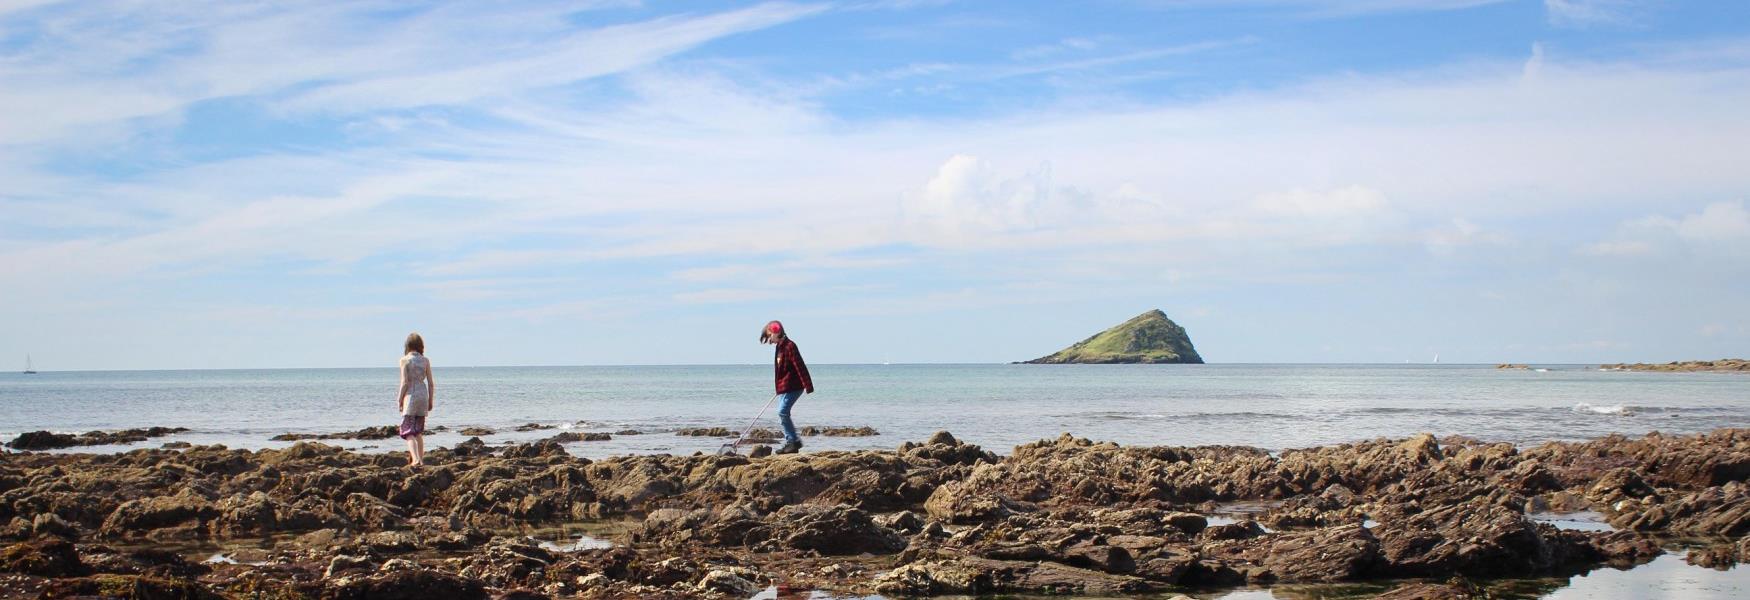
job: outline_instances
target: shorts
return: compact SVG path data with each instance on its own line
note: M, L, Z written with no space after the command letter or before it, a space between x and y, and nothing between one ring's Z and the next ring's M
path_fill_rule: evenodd
M399 437L406 439L417 436L421 436L425 432L426 416L420 416L406 415L403 419L399 427L398 432Z

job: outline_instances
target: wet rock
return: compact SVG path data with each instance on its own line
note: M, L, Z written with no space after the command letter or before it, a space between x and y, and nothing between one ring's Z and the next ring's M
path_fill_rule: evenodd
M458 433L463 436L473 437L488 436L494 435L498 432L490 428L484 427L467 427L459 430Z
M1596 502L1607 505L1626 499L1638 499L1656 494L1656 490L1644 481L1635 470L1627 468L1616 468L1604 474L1587 491L1586 496Z
M104 545L80 547L80 557L91 573L102 573L145 576L171 579L189 579L196 578L211 572L211 568L203 564L192 563L176 552L157 548L139 548L124 550L115 550Z
M1445 583L1411 583L1400 585L1377 597L1373 600L1488 600L1496 597L1482 587L1463 579L1454 579Z
M699 582L696 587L700 592L712 592L740 597L748 597L759 592L761 588L756 584L725 570L713 570L706 574Z
M350 573L368 573L377 570L377 562L366 556L344 555L333 555L323 573L323 578L335 578Z
M1380 541L1359 524L1285 535L1277 538L1270 544L1261 565L1271 571L1278 580L1286 582L1331 582L1358 579L1371 570L1381 558Z
M102 431L92 431L76 435L55 433L47 431L35 431L23 433L6 443L6 447L18 450L44 450L83 446L128 444L144 441L151 438L189 431L186 428L151 427L110 432Z
M487 599L484 586L479 582L431 569L412 569L383 572L363 577L337 579L335 584L323 590L321 596L324 600L428 600L432 598L451 598L459 600Z
M931 518L954 524L973 523L1000 519L1013 514L1012 504L1008 499L995 494L982 492L964 482L950 482L936 488L926 501L924 506Z
M798 433L803 436L850 437L867 437L881 435L878 431L868 426L852 427L834 427L806 426L798 429Z
M638 570L634 577L639 581L647 585L665 587L698 579L702 570L699 564L684 558L672 558L650 564Z
M903 534L910 535L922 531L926 524L925 520L912 511L900 511L900 512L877 516L873 518L877 524Z
M1663 503L1652 502L1651 498L1642 502L1619 502L1616 506L1619 512L1609 520L1614 527L1638 531L1663 531L1705 535L1739 537L1750 533L1750 487L1736 481L1686 494Z
M1478 501L1442 506L1411 514L1393 514L1380 517L1382 523L1372 532L1378 537L1381 553L1381 569L1393 576L1437 576L1456 573L1478 576L1509 576L1546 572L1560 563L1563 558L1545 536L1556 531L1553 527L1541 528L1513 509Z
M43 597L54 598L69 598L82 597L199 600L221 600L221 596L192 581L160 578L132 575L101 574L75 579L64 579L53 581L45 592Z
M546 438L542 441L559 444L576 442L593 441L610 441L612 436L606 433L592 432L583 433L577 432L562 432L562 433Z
M398 430L396 426L386 425L375 427L369 427L355 431L323 434L298 434L290 433L277 435L269 439L273 441L335 440L381 440L398 436Z
M468 560L468 564L460 571L461 576L478 580L496 587L528 585L535 583L556 558L552 553L542 548L537 540L525 537L496 537Z
M553 429L556 426L552 425L531 422L517 427L516 426L515 431L520 432L528 432L532 431Z
M378 554L398 554L414 552L421 548L420 540L414 533L407 531L380 531L359 536L356 541L356 545Z
M761 444L753 447L749 454L749 458L765 458L773 455L774 449L769 445Z
M1730 544L1717 544L1707 547L1691 549L1685 557L1685 562L1691 565L1718 570L1728 570L1737 565L1740 559L1737 546Z
M193 539L205 536L203 521L217 516L218 512L210 503L199 497L187 494L174 496L159 496L128 501L118 506L101 525L100 534L113 537L148 537L154 539Z
M1266 533L1263 527L1255 521L1247 520L1233 523L1210 527L1202 532L1202 540L1239 540L1256 538Z
M712 427L710 428L683 428L676 430L675 435L680 436L705 437L734 437L739 434L724 427Z
M160 445L160 448L167 449L186 449L194 447L192 443L180 441L174 441L172 442L167 442Z
M1007 561L973 558L962 558L957 560L912 563L893 570L876 579L875 587L878 592L889 595L918 596L957 594L1030 593L1045 594L1136 594L1154 590L1154 585L1140 578L1115 575L1048 562Z
M865 511L845 506L793 505L784 507L767 520L767 527L772 530L772 538L783 547L801 550L810 550L829 556L864 554L893 554L906 548L907 541L897 533L877 523Z
M71 542L57 537L46 537L11 545L0 551L0 572L18 573L48 577L71 577L85 574L88 570Z
M79 532L76 526L68 522L55 513L43 513L35 516L32 520L30 526L31 535L42 536L57 536L72 540L78 538Z

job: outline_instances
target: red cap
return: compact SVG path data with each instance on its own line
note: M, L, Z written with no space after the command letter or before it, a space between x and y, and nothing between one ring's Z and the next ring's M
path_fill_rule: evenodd
M767 323L762 329L760 340L763 344L775 336L782 335L783 327L779 321L774 320Z

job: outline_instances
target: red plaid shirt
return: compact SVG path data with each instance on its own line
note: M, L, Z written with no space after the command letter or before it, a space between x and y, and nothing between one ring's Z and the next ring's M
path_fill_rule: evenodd
M814 389L807 367L795 343L786 337L777 344L774 367L776 392L780 394L799 389L811 394Z

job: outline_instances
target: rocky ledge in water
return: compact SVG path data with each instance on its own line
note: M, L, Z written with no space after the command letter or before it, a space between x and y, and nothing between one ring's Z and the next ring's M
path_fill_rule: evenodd
M273 441L337 440L381 440L396 437L399 432L395 426L384 425L386 426L369 427L355 431L323 434L307 434L289 433L277 435L269 439Z
M18 450L41 450L85 446L130 444L150 439L188 431L187 428L151 427L113 431L91 431L77 435L38 431L27 432L6 443L6 447Z
M827 452L772 456L628 456L594 461L573 456L553 440L490 448L476 438L428 454L426 467L411 471L399 453L363 454L313 442L254 452L212 446L99 455L17 453L0 458L0 555L0 597L64 597L126 590L138 597L410 598L419 597L745 598L767 585L898 596L1004 593L1129 594L1251 584L1557 576L1647 561L1662 552L1655 535L1708 536L1719 541L1703 560L1715 565L1740 559L1750 527L1750 430L1723 430L1704 435L1623 437L1529 447L1429 435L1279 452L1243 447L1125 447L1066 436L1021 446L1004 458L943 433L887 451ZM562 547L500 532L528 526L604 518L638 520L611 548ZM174 554L146 548L183 541L261 543L278 541L225 564L193 564ZM1557 510L1599 510L1618 532L1563 531L1526 514ZM1456 598L1472 592L1459 583L1410 583L1386 594L1393 598ZM1251 521L1213 526L1205 515L1235 501L1262 502L1270 508Z
M1695 361L1675 361L1668 363L1622 363L1601 365L1600 369L1615 371L1695 372L1750 372L1750 360L1733 358L1709 361L1705 360Z
M830 437L871 437L880 435L879 430L866 426L855 427L845 426L805 426L798 428L798 434L805 437L823 436ZM723 427L710 427L708 428L683 428L675 431L675 435L697 437L737 437L741 431ZM782 438L782 433L776 430L767 428L759 428L748 431L748 439L756 441L775 441Z

